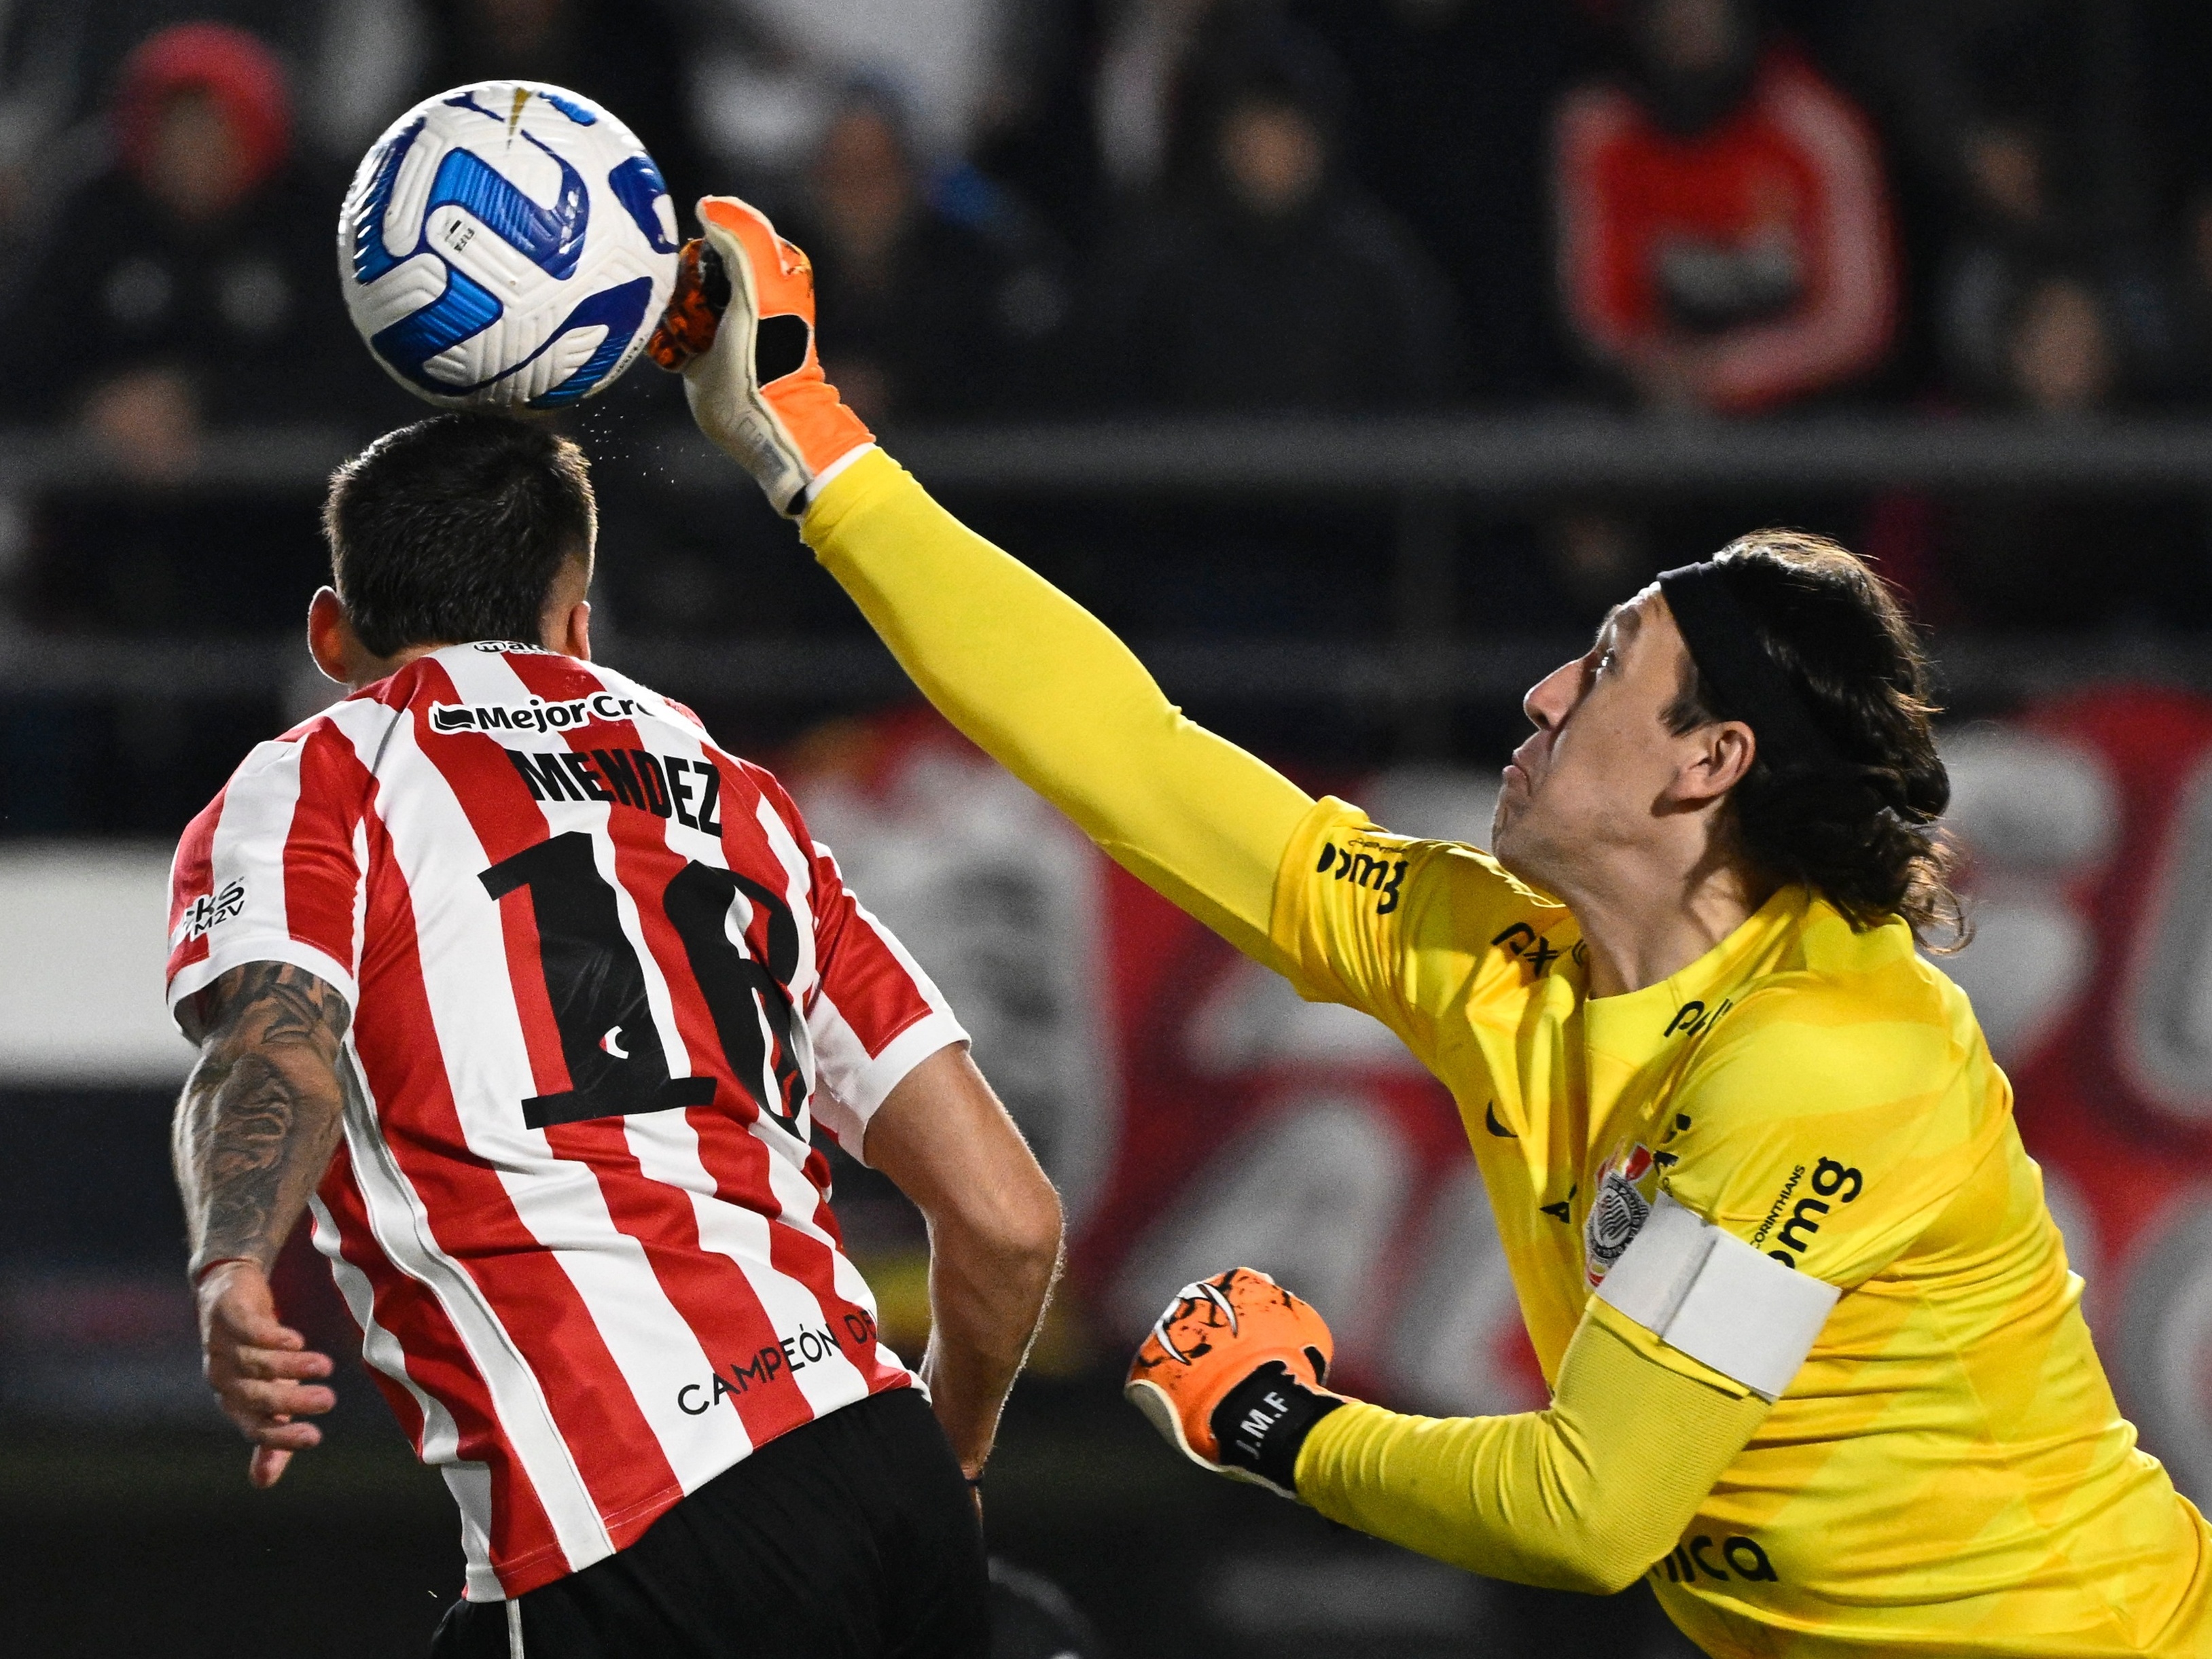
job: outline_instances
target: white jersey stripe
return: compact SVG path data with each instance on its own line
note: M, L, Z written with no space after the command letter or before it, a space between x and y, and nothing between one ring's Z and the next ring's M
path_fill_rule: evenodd
M866 1127L882 1098L876 1096L865 1110L847 1097L846 1089L860 1094L872 1056L829 994L818 994L807 1015L811 1042L821 1071L814 1103L815 1120L829 1126L844 1152L864 1163L863 1146Z
M407 1370L402 1345L374 1316L373 1291L366 1274L343 1258L338 1225L320 1197L310 1196L313 1244L329 1262L337 1287L362 1335L363 1362L401 1387L412 1400L422 1420L418 1455L425 1464L439 1468L457 1503L462 1522L465 1584L473 1599L501 1594L491 1564L490 1535L492 1516L489 1470L486 1465L459 1459L459 1429L444 1403L419 1386Z
M422 1284L436 1299L466 1349L492 1401L502 1431L539 1500L572 1570L612 1553L613 1546L572 1455L560 1433L538 1380L469 1273L435 1244L427 1210L376 1127L376 1106L356 1068L362 1091L346 1110L346 1137L373 1237L394 1267Z
M863 1061L848 1078L832 1083L837 1099L846 1106L861 1134L890 1091L915 1066L943 1048L969 1041L969 1035L947 1011L935 1011L903 1030L872 1058L868 1058L834 1000L826 995L819 1000L820 1024L859 1051ZM847 1147L857 1156L858 1148Z
M793 981L793 992L802 1006L818 987L819 978L816 957L814 920L806 898L813 878L809 861L764 795L757 799L754 817L784 874L786 896L799 927L799 958Z

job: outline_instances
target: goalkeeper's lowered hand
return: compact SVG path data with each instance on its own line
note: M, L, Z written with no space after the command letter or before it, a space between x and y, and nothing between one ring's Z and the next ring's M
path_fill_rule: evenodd
M811 266L804 252L778 235L765 215L735 197L707 197L696 204L703 237L684 245L675 297L647 349L657 363L684 374L687 401L702 431L750 471L780 513L799 517L817 489L873 441L871 432L841 400L821 371L814 341L815 300Z
M1269 1486L1287 1497L1296 1498L1294 1474L1299 1450L1315 1424L1346 1401L1322 1388L1333 1355L1333 1337L1318 1311L1257 1270L1240 1267L1184 1287L1139 1349L1125 1384L1125 1395L1174 1445L1204 1468Z

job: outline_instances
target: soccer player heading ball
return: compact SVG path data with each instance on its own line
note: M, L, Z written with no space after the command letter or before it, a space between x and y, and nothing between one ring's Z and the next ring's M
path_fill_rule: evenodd
M1100 623L935 505L841 404L812 352L810 270L744 203L710 198L699 210L732 294L719 332L685 371L694 416L758 479L941 711L1136 874L1313 999L1344 1002L1381 1018L1454 1091L1486 1182L1552 1403L1540 1413L1438 1421L1330 1394L1327 1327L1287 1288L1242 1267L1185 1288L1138 1352L1128 1391L1179 1447L1204 1466L1267 1483L1342 1522L1496 1577L1606 1593L1647 1576L1674 1621L1711 1654L1767 1659L1906 1655L2212 1654L2212 1535L2117 1411L2000 1073L1962 993L1916 953L1916 937L1955 919L1934 821L1948 799L1916 645L1894 599L1854 556L1818 538L1764 532L1661 580L1613 610L1591 649L1527 695L1533 732L1506 769L1489 852L1394 836L1344 801L1319 800L1182 716Z
M185 834L175 864L169 998L202 1056L179 1106L176 1144L210 1382L255 1446L252 1477L264 1486L318 1437L332 1365L276 1318L267 1270L303 1207L363 1334L364 1357L425 1461L441 1469L462 1512L467 1589L436 1638L439 1659L697 1659L757 1654L970 1659L987 1647L989 1589L973 1491L1056 1265L1060 1218L1053 1190L966 1053L964 1033L926 974L856 900L773 776L717 747L688 709L590 661L587 592L597 520L582 455L562 438L507 418L447 414L386 435L337 472L325 512L337 586L315 595L308 629L316 661L356 695L252 754ZM929 1220L933 1335L917 1380L877 1335L875 1305L831 1215L824 1133L896 1181Z

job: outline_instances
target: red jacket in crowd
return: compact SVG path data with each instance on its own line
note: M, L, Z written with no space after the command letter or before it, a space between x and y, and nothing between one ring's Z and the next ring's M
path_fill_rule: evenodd
M1847 380L1877 363L1892 337L1897 311L1896 263L1886 191L1874 135L1860 112L1795 53L1778 49L1766 53L1742 102L1702 132L1686 136L1663 129L1627 88L1596 83L1571 94L1559 112L1556 153L1559 274L1566 317L1588 349L1655 398L1739 412L1771 406Z

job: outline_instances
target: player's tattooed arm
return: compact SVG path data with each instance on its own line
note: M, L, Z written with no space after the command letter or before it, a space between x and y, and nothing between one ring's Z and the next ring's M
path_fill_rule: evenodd
M343 1097L338 1054L351 1013L341 994L314 975L288 963L253 963L226 972L184 1006L185 1030L200 1043L201 1055L179 1102L172 1150L187 1220L195 1279L212 1263L227 1260L249 1261L266 1273L328 1163L340 1136Z
M187 1220L205 1375L222 1409L254 1445L248 1478L264 1488L280 1478L292 1455L319 1444L321 1432L308 1419L332 1409L336 1396L323 1382L335 1369L329 1356L310 1351L302 1334L281 1322L268 1272L330 1159L340 1136L347 1070L339 1059L350 1010L335 989L301 968L257 962L227 972L182 1006L182 1024L202 1053L178 1105L172 1150Z

